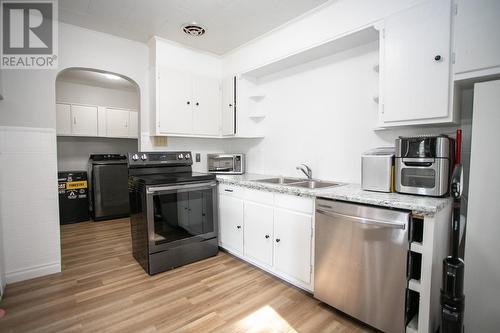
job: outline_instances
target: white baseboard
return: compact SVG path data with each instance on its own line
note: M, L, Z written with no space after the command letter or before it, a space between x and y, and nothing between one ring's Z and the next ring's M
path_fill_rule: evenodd
M38 277L47 275L61 272L61 264L58 262L54 262L52 263L44 264L22 269L16 271L8 272L7 271L5 275L7 284L26 280Z

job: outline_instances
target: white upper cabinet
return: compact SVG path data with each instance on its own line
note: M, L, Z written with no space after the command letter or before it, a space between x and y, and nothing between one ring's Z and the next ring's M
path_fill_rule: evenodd
M56 131L57 135L71 135L71 105L69 104L63 104L57 103L56 106Z
M381 127L428 124L433 123L445 123L454 121L450 106L450 87L451 77L450 73L451 59L451 13L452 9L450 0L428 1L388 17L384 22L384 26L381 36L381 55L380 59L381 91L379 118Z
M107 136L106 119L107 118L106 113L107 108L103 106L98 106L98 136L101 137L105 137Z
M129 138L138 138L138 112L133 110L113 108L108 108L104 106L97 106L57 103L56 106L56 119L57 135L62 136L120 137Z
M128 110L109 108L107 108L106 113L106 130L107 136L114 137L128 137L129 135L130 122L129 115L130 112Z
M80 136L97 136L98 133L97 128L98 121L97 116L97 106L71 105L72 129L72 134Z
M134 111L130 111L129 114L129 137L136 138L138 137L139 131L139 125L138 112Z
M216 136L220 134L220 98L221 92L219 79L216 79L197 75L193 77L193 103L192 107L193 113L193 134Z
M496 0L457 0L457 16L455 26L455 60L454 71L456 74L467 73L477 71L484 71L483 73L473 74L463 74L464 78L500 73L500 1Z
M221 134L224 136L231 136L235 135L236 131L235 124L235 108L236 98L235 92L236 78L233 76L226 78L222 81L222 95L221 118Z
M158 110L157 110L159 122L158 126L160 134L164 134L194 136L198 135L203 136L216 136L220 135L220 84L218 79L208 77L161 67L160 66L158 76Z
M193 120L192 107L193 102L192 97L192 79L191 74L166 68L159 67L158 90L158 106L159 132L167 134L183 134L187 135L192 133L192 124Z

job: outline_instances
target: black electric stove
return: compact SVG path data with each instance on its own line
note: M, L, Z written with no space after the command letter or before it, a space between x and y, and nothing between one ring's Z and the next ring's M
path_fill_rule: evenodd
M147 185L155 185L176 184L190 182L194 182L215 180L216 178L215 174L210 174L191 172L175 172L177 173L161 174L145 175L137 176L133 176L136 181L142 184Z
M131 217L131 227L133 254L135 258L150 275L154 274L213 256L218 253L218 242L217 195L215 175L193 172L191 152L140 152L128 154L129 189Z

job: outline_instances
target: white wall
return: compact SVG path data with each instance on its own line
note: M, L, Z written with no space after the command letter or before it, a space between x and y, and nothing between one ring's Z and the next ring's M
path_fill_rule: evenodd
M88 85L79 83L57 80L56 85L56 101L65 103L86 104L139 110L140 99L138 93L133 91L113 89Z
M66 171L87 170L87 166L89 155L98 153L123 154L130 152L138 151L138 139L112 138L82 137L57 137L57 161L58 171Z
M0 102L0 126L5 126L2 131L4 143L0 145L0 155L2 159L0 201L0 220L3 225L3 238L5 249L5 270L7 283L49 273L60 271L60 247L57 190L57 174L55 116L55 83L57 70L3 70L3 80L4 100ZM144 44L61 23L59 27L59 70L74 67L92 68L120 74L129 78L136 82L140 89L140 109L145 111L149 110L148 73L148 47ZM147 128L147 112L140 112L140 123ZM4 183L15 179L19 179L21 183L6 187ZM35 183L36 187L26 198L26 188L31 188ZM21 191L18 184L27 184Z
M339 0L333 1L317 10L298 18L271 32L262 36L231 52L223 58L223 74L226 76L251 69L301 50L324 42L354 29L374 23L391 14L423 1L424 0L377 0L373 1L359 0Z
M6 283L5 274L5 270L4 255L5 253L3 237L2 238L3 232L2 222L0 219L0 301L4 293Z
M261 102L260 110L267 115L263 122L265 138L248 148L248 142L235 142L231 148L246 151L248 155L247 164L249 172L269 174L296 176L302 175L294 168L302 162L312 166L314 177L340 181L359 183L361 171L361 153L373 147L394 145L394 139L401 135L444 133L453 133L455 127L437 128L422 128L376 131L378 105L372 100L378 91L378 74L372 70L378 62L378 47L375 43L302 65L261 79L258 89L267 95Z

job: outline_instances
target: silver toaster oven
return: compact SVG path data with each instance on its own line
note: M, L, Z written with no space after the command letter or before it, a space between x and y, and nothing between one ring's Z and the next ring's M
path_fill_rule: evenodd
M223 174L243 174L245 171L245 155L240 153L234 154L207 154L208 172L212 173Z
M450 171L453 165L453 151L454 143L452 139L444 135L436 136L401 137L396 139L395 174L395 188L397 192L430 196L445 196L449 191L449 187Z

